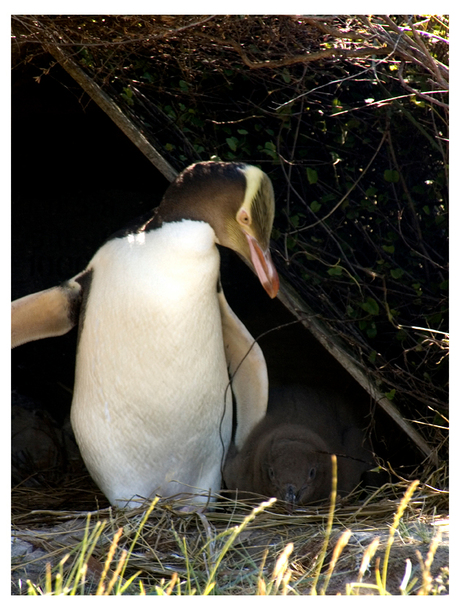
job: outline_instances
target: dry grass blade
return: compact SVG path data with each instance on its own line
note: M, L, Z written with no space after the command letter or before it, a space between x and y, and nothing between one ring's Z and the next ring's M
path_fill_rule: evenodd
M331 455L332 469L332 490L330 498L330 505L327 528L316 571L312 587L311 594L316 596L316 588L326 553L331 533L334 515L337 492L337 458L335 455Z
M433 539L431 543L429 551L424 563L420 553L418 551L419 558L421 563L422 571L422 580L423 584L418 594L419 595L428 595L432 588L432 578L430 570L434 557L437 548L441 538L439 530L437 534Z
M386 549L383 567L382 578L382 586L384 590L386 588L387 574L390 550L394 540L394 536L399 523L402 516L407 507L414 492L419 483L420 482L416 480L409 486L399 506L394 518L393 523L390 528L390 534Z
M371 542L363 556L359 571L357 582L361 583L363 577L365 572L368 568L369 565L377 550L379 545L380 540L379 536Z
M274 582L274 589L275 595L283 581L283 594L287 593L286 592L287 584L289 580L290 576L289 563L289 558L294 548L293 543L288 543L278 559L275 566L272 577L272 581Z
M330 580L335 567L340 556L343 550L347 544L349 540L352 533L351 530L347 530L343 532L334 548L332 559L328 568L324 584L320 592L321 595L325 595Z
M104 570L101 576L96 594L96 595L100 595L104 594L105 588L104 582L118 544L118 542L123 532L123 528L119 528L117 532L114 537L113 541L110 547L104 567Z

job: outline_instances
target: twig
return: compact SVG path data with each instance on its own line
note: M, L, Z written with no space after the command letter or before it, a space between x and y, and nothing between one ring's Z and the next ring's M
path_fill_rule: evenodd
M433 74L437 80L438 84L444 89L448 89L448 83L446 79L448 76L448 69L439 63L435 65L434 60L424 44L420 45L409 37L404 31L397 26L389 16L382 15L381 17L391 30L398 35L398 40L394 41L389 34L383 30L378 30L374 28L377 37L381 40L382 38L389 44L393 43L395 52L408 59L415 62ZM446 78L440 73L444 72Z
M437 82L441 84L443 88L448 88L448 83L443 77L440 72L439 68L437 64L428 50L422 39L417 31L414 27L413 23L410 21L410 27L419 47L424 54L433 71L437 78Z
M398 71L398 75L399 81L403 87L411 93L416 95L425 101L431 102L444 108L449 110L449 104L442 102L431 96L426 92L420 91L413 88L404 80L403 73L405 65L405 61L403 60L400 65ZM446 93L449 91L447 89L439 91L439 93Z
M343 31L337 28L327 25L321 17L310 17L302 19L307 23L318 29L322 32L331 36L339 38L344 38L352 40L371 40L373 36L361 32L359 33L355 32L351 30Z
M367 57L371 55L388 55L389 49L385 47L374 47L372 46L355 49L327 49L300 55L296 55L280 60L270 60L255 62L252 61L243 50L242 45L231 39L220 39L210 35L200 34L199 37L220 45L232 47L240 56L244 64L251 69L259 69L264 68L275 69L300 63L308 63L324 59L334 59L341 58L346 59L363 57Z

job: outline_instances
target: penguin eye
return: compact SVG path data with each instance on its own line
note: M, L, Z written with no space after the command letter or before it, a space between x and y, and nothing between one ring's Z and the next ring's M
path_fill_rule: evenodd
M251 220L249 215L245 209L240 209L237 216L237 220L240 224L248 226L251 224Z
M315 478L316 474L316 470L313 466L310 470L309 474L309 478L311 479Z

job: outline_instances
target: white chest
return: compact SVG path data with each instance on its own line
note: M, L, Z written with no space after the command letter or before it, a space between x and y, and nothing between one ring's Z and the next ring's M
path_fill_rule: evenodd
M223 344L221 319L217 297L219 258L213 230L205 223L182 221L148 233L114 240L104 245L92 259L93 276L78 350L72 421L81 451L90 472L111 500L114 494L150 494L158 485L164 489L167 480L178 479L192 485L208 484L211 470L214 487L223 451L228 444L231 430L231 399ZM126 488L119 489L119 480L131 482ZM208 473L204 476L199 474L203 469Z
M160 365L166 356L173 354L180 348L177 358L186 358L193 346L205 345L214 338L220 318L216 296L216 292L219 269L219 255L214 243L214 234L210 226L205 223L185 221L166 225L159 230L110 241L98 251L90 265L93 269L93 276L83 329L82 343L94 354L99 350L112 351L113 357L119 350L135 359L150 355L149 360L158 355ZM109 366L110 354L106 353L103 361Z

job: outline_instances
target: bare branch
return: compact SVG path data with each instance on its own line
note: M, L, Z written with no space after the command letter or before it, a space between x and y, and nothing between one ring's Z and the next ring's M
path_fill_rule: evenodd
M244 51L241 45L235 41L230 39L221 39L211 36L200 34L199 36L202 38L223 46L232 47L240 56L244 64L251 69L259 69L264 68L275 69L301 63L305 63L314 62L323 59L335 59L339 58L346 59L368 57L374 55L387 55L390 51L385 47L363 47L356 49L340 49L334 48L293 56L280 60L268 60L261 62L255 62L250 59Z

